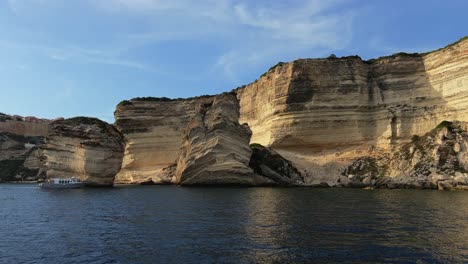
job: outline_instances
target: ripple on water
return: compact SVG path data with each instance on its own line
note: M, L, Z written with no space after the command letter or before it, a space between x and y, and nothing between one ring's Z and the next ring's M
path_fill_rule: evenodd
M302 188L184 188L172 186L146 186L106 189L89 189L66 191L43 191L32 185L19 185L5 184L0 186L0 263L172 263L176 262L205 263L299 262L396 263L412 262L433 263L468 263L468 192L449 192L393 190L314 189Z

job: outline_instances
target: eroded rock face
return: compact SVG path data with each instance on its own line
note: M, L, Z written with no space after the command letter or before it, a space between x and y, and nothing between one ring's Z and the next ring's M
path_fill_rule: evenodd
M267 148L258 144L252 144L251 147L253 151L250 161L249 166L253 168L254 172L265 177L269 179L277 185L290 186L300 186L304 184L304 181L300 173L294 166L292 163L284 158L279 154L270 148Z
M44 138L47 134L47 127L50 120L31 117L13 116L0 113L0 181L35 181L45 177L44 173L40 169L40 158L39 146L43 144Z
M352 183L381 188L422 188L443 189L466 188L468 177L468 123L464 122L450 122L444 121L431 131L423 136L414 136L411 141L395 148L393 152L359 158L343 172L343 175L351 179ZM343 186L349 186L351 183L348 183Z
M41 147L42 151L44 166L47 172L47 178L62 178L77 177L91 186L112 186L113 184L115 175L120 171L124 148L123 137L119 131L112 126L96 118L77 117L69 119L55 121L50 124L46 144Z
M249 146L251 133L249 128L239 124L238 102L233 94L223 94L213 98L211 102L207 102L203 104L199 104L196 108L195 114L191 119L186 128L183 142L177 163L177 168L175 172L175 182L182 185L248 185L250 186L271 184L271 182L263 177L256 175L249 166L249 163L252 152Z
M35 181L45 177L44 173L40 173L40 163L38 146L43 145L43 137L27 137L6 132L0 132L0 182L19 181Z
M115 116L116 120L115 125L125 136L126 145L122 168L116 177L116 183L138 183L151 181L155 183L164 183L171 180L164 168L168 167L176 163L181 145L184 137L184 132L191 119L195 114L197 105L207 103L212 101L211 97L206 96L184 100L174 100L166 98L136 98L129 101L124 101L119 104L115 112Z
M311 184L323 182L332 183L337 181L344 168L354 159L377 150L389 150L401 143L408 142L413 135L423 135L444 120L455 120L468 121L467 101L468 95L468 38L440 50L426 54L406 54L402 53L365 62L356 56L340 58L316 59L303 59L287 63L281 63L271 69L256 82L236 90L237 96L240 102L240 122L248 124L253 134L251 143L258 143L270 147L298 166L305 178L306 183Z

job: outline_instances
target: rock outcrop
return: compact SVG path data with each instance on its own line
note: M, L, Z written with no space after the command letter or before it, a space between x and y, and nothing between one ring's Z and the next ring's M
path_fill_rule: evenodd
M191 119L196 113L197 105L210 103L213 99L207 95L202 97L192 98L185 100L162 98L136 98L128 101L124 101L119 104L115 112L116 121L114 126L125 135L125 154L121 170L116 177L116 183L138 183L151 181L155 183L165 183L172 180L164 169L176 163L179 153L180 148L183 142L184 132Z
M40 170L40 163L38 146L43 145L43 137L33 137L31 136L27 137L6 132L0 132L0 182L23 181L34 181L46 177Z
M47 178L62 178L77 177L91 186L113 186L115 175L120 171L123 156L124 146L123 137L121 133L112 126L96 118L77 117L72 119L59 120L52 122L49 126L49 134L47 138L46 144L41 147L43 159L43 164L47 172Z
M31 117L13 116L0 113L0 182L17 181L34 181L46 177L40 167L40 154L39 147L43 144L45 136L47 136L48 126L50 120Z
M239 125L239 109L238 102L235 96L231 94L224 94L215 97L209 102L203 104L199 104L196 108L195 114L191 119L187 126L175 173L175 183L183 185L247 185L251 186L268 185L272 183L265 178L255 174L249 164L252 151L249 146L251 134L250 129L246 126Z
M392 152L382 153L376 155L363 157L359 158L342 173L346 179L341 178L340 183L344 186L369 186L379 188L416 188L449 189L457 188L468 189L468 122L450 122L444 121L434 129L423 136L414 136L411 141L396 148Z
M265 147L259 144L250 144L253 151L250 159L249 166L253 168L254 172L265 177L269 179L277 185L288 186L300 186L304 184L303 178L299 171L294 166L291 162L287 160L275 151L270 148Z

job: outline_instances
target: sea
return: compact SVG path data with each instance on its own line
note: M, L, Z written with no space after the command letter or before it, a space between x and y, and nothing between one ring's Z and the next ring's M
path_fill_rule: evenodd
M112 188L89 188L73 190L45 190L38 188L36 184L0 184L0 263L225 263L468 263L468 191L404 190L375 190L332 188L273 188L267 187L249 188L157 186L119 186Z

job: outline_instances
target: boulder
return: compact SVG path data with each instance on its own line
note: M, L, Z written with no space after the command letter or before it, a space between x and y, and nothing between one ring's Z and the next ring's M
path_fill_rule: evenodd
M294 166L291 162L287 160L278 153L272 149L263 146L259 144L250 144L253 151L250 161L249 166L253 168L254 172L271 180L274 184L287 186L290 185L304 185L304 180L300 173Z

